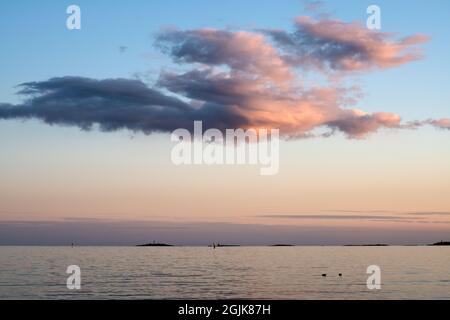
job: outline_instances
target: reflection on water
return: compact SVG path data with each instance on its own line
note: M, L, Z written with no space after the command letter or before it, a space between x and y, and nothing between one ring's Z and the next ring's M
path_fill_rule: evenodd
M240 247L215 249L203 247L0 247L0 299L216 299L430 299L450 299L450 247ZM66 285L66 268L70 265L78 265L81 269L81 290L67 290ZM369 265L381 266L381 290L368 290L366 284L367 277L366 270ZM328 277L321 277L325 272Z

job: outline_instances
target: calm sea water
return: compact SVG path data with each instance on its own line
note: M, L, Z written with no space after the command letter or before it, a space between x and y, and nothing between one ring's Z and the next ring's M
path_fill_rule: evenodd
M0 299L239 299L450 299L450 247L239 247L214 249L202 247L0 247ZM66 269L68 265L78 265L81 269L81 290L69 290L66 286ZM381 290L369 290L366 285L368 265L379 265L382 272ZM328 277L321 277L324 272Z

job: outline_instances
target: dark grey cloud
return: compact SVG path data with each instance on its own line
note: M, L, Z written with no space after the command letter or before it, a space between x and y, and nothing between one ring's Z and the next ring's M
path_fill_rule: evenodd
M192 70L181 74L164 72L160 76L157 85L170 91L198 101L206 101L220 105L226 105L231 108L235 107L242 108L241 112L249 111L253 108L258 108L253 101L256 95L259 99L266 99L270 101L289 101L289 96L282 96L275 87L272 91L262 90L256 85L251 85L251 79L244 76L238 76L230 77L226 74L221 73L217 74L213 73L210 69L205 70Z
M158 132L169 132L179 128L192 128L194 120L203 120L205 127L221 128L225 126L230 127L244 123L245 119L233 114L232 110L216 104L205 104L195 108L189 104L175 97L166 95L154 89L149 87L139 80L119 79L112 79L98 80L80 77L62 77L40 82L30 82L21 84L19 94L25 96L25 101L20 105L0 104L0 119L39 119L48 124L76 126L84 130L90 130L93 126L98 125L102 131L111 131L125 129L147 133Z
M170 73L165 72L161 74L157 84L171 91L196 100L203 101L208 101L220 104L229 105L239 105L243 103L251 93L249 92L240 91L239 88L243 83L237 78L221 78L213 75L210 70L193 70L182 74Z

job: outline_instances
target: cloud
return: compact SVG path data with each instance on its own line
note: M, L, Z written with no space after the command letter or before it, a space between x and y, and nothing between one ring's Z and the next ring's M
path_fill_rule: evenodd
M326 72L332 71L337 72L367 71L373 69L384 69L398 66L422 58L423 54L417 46L428 41L430 37L423 35L413 35L397 40L393 39L392 34L368 29L357 22L348 23L333 19L325 19L317 21L309 17L303 16L297 18L295 22L295 31L291 33L281 30L264 30L283 51L286 59L291 65L303 68L314 68Z
M162 31L156 41L157 46L174 58L177 63L196 63L201 64L197 69L182 73L162 73L158 83L161 87L193 99L227 106L247 119L249 127L279 128L284 136L301 137L318 127L329 127L331 131L321 136L328 136L337 131L341 131L353 138L364 138L368 133L375 132L382 128L402 128L400 116L386 112L379 112L371 114L358 110L344 108L353 101L351 89L332 85L307 87L302 85L302 80L297 77L296 68L322 64L326 64L336 71L348 71L350 64L355 65L357 59L361 67L375 65L382 67L392 66L412 61L412 57L398 55L410 46L426 40L418 36L408 37L397 43L387 41L388 35L367 30L356 24L347 24L334 20L326 20L316 23L303 17L296 20L297 32L289 34L283 31L263 31L263 34L270 35L278 47L272 46L260 33L237 32L209 29L182 31L174 29ZM320 30L329 27L339 26L342 30L360 33L358 40L337 37L335 33L327 35ZM368 53L375 47L382 47L375 54Z
M324 125L343 131L354 137L362 136L369 130L375 130L373 123L365 120L356 130L354 125L344 125L362 117L358 112L341 109L338 101L343 90L328 88L315 88L297 95L283 89L265 90L263 85L257 81L247 81L246 76L229 78L226 74L213 74L211 70L201 71L194 70L184 74L161 74L159 84L170 91L201 102L197 105L166 95L155 89L149 87L139 80L117 79L98 80L79 77L69 77L53 78L46 81L21 84L19 93L27 98L20 105L0 104L0 119L38 119L48 124L76 126L84 130L90 130L97 124L102 131L127 129L148 134L154 132L169 132L179 128L192 128L194 120L202 120L205 128L218 128L223 130L229 128L269 127L280 128L283 134L295 136Z
M409 215L424 216L429 216L433 215L444 216L450 216L450 212L438 212L440 211L432 212L428 211L425 211L421 212L411 212L405 213Z
M322 9L322 8L324 4L322 1L304 1L304 9L307 11L312 12L316 12Z
M163 73L160 78L158 84L166 89L196 100L207 101L220 105L225 105L247 120L247 127L280 128L283 135L295 137L301 135L321 126L329 127L333 132L337 130L345 133L352 138L361 138L370 132L374 132L381 128L399 128L401 120L398 115L383 112L371 114L358 110L344 109L343 106L350 103L344 96L352 91L345 88L337 88L317 87L302 91L286 90L277 87L267 90L264 84L257 81L250 81L244 76L229 77L227 73L214 73L209 70L200 71L194 70L183 74Z
M449 123L447 119L403 123L399 115L387 112L368 113L351 107L358 101L360 94L359 87L349 87L335 81L315 83L301 69L313 68L329 76L347 76L352 72L393 67L418 59L422 56L415 46L427 40L426 36L414 35L393 41L390 34L367 30L356 23L346 23L328 18L316 21L310 18L301 17L296 19L294 33L280 30L246 31L235 31L211 29L182 30L174 29L163 30L156 36L155 45L164 53L170 56L177 65L185 65L182 72L162 70L153 88L138 80L124 79L95 79L67 76L39 82L29 82L21 84L19 93L24 97L24 102L16 105L0 104L0 119L38 119L50 124L76 126L86 131L97 125L104 131L127 129L148 134L154 132L169 132L179 128L192 129L194 120L202 120L204 128L217 128L223 130L229 128L277 128L285 139L316 136L328 137L339 131L351 138L360 139L383 128L399 129L406 128L414 129L426 124L449 129ZM326 133L314 133L316 128L326 128Z
M192 128L194 119L203 119L210 127L220 127L224 119L232 119L236 124L240 124L238 115L230 115L230 111L219 106L210 105L206 108L195 109L190 105L175 97L169 96L149 87L139 80L119 79L112 79L98 80L80 77L62 77L40 82L32 82L21 84L19 93L28 97L23 104L18 105L0 104L0 119L29 118L39 119L49 124L77 126L83 130L90 130L94 125L98 125L102 131L113 131L123 129L127 129L146 133L171 131L181 127Z
M431 119L426 121L427 124L430 124L438 128L450 130L450 119L446 118L442 118L444 119L434 120Z
M416 217L420 217L420 219L431 216L450 216L450 212L442 211L415 211L413 212L409 211L381 210L322 210L328 212L341 213L345 213L344 217L345 216L354 217L354 214L364 214L363 218L366 217L365 214L378 214L375 216L384 217L391 216L392 218L411 219L411 216L416 216L412 219L417 219ZM450 221L431 221L437 223L450 223ZM421 222L426 223L423 219ZM346 215L350 213L353 215ZM333 214L332 217L337 215ZM325 214L321 216L326 216Z
M411 121L401 125L402 128L413 129L417 129L421 127L426 125L430 125L438 129L449 130L450 130L450 119L446 118L441 118L443 119L430 119L419 121L421 120Z
M392 113L380 112L372 114L367 114L362 112L353 111L349 112L353 115L344 118L329 122L327 125L331 127L336 128L346 133L350 136L357 138L361 138L365 136L368 132L375 132L379 129L384 127L387 128L399 128L400 126L401 120L400 116Z
M294 215L282 214L270 214L268 215L260 215L259 217L263 218L286 219L294 219L317 220L357 220L380 221L405 221L418 220L423 219L418 217L413 218L395 215L371 215L337 214L331 214L327 215L321 214L298 214Z
M253 33L244 31L233 32L229 31L212 29L201 29L188 31L172 30L168 30L160 33L156 40L156 45L160 47L163 51L171 56L176 62L183 63L201 63L210 66L216 66L225 65L237 73L243 73L250 74L256 77L266 78L275 82L280 82L291 80L293 76L289 68L284 61L278 54L276 49L268 43L262 34Z

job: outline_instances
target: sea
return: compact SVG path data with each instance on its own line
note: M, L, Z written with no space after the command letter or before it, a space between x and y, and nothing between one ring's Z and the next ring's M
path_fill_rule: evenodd
M360 300L387 299L450 299L450 247L414 246L363 247L325 246L259 247L222 247L214 249L210 247L100 247L82 246L78 247L0 246L0 299L31 299L35 300L86 299L285 299L293 300L314 299ZM79 289L73 287L73 276L79 277ZM76 266L79 273L75 274L69 266ZM376 269L380 271L375 274L371 273Z

